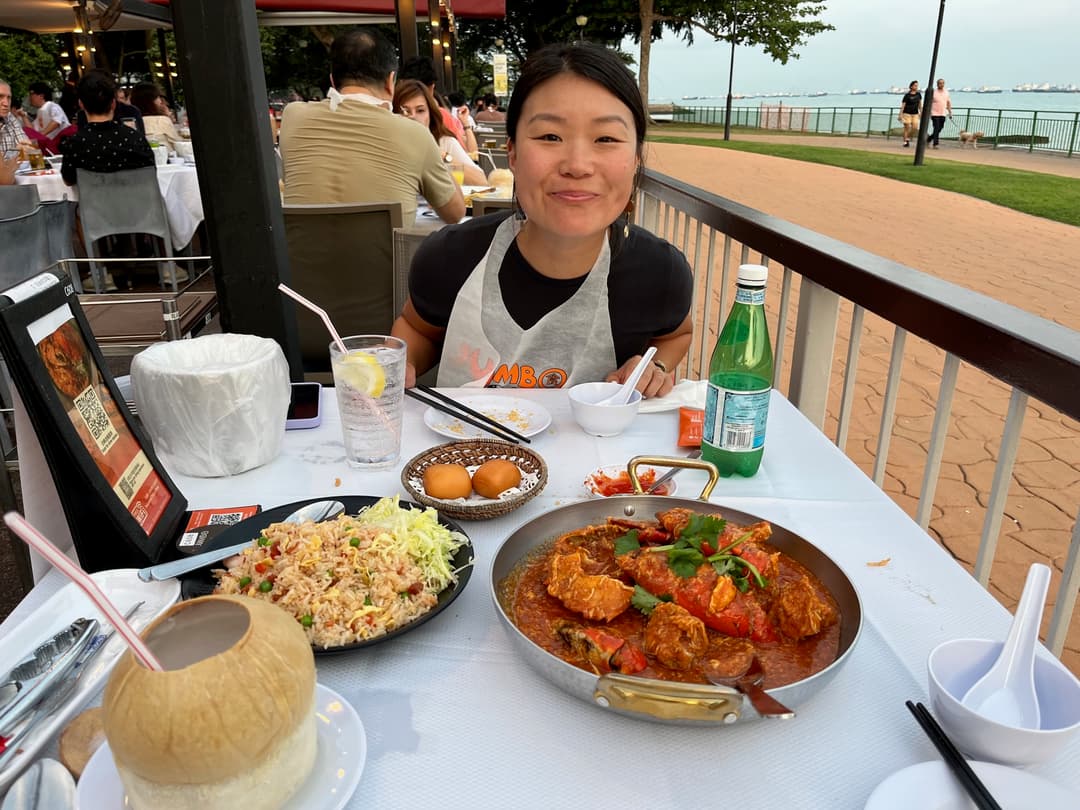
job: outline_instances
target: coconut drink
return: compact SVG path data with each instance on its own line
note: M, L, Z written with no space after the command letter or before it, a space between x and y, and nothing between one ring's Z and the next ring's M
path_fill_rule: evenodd
M177 604L147 628L142 637L165 671L148 670L129 651L121 657L108 680L103 701L105 734L131 806L137 810L226 810L282 807L312 771L316 755L315 672L312 650L299 624L286 612L271 604L239 596L210 596Z

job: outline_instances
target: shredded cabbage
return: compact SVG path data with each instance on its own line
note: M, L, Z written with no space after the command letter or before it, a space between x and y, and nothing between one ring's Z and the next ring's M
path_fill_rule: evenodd
M438 592L457 580L457 573L450 565L450 561L457 550L467 542L466 536L459 532L452 531L439 523L437 510L429 507L422 509L404 508L399 505L400 496L383 498L360 512L356 519L361 525L387 532L400 544L422 569L427 586Z

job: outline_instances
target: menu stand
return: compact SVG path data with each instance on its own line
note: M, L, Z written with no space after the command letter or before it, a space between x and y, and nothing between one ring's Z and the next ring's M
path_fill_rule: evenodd
M164 470L140 424L132 416L111 375L79 303L74 287L66 276L45 272L0 293L0 351L6 360L14 385L17 442L27 519L62 547L72 547L87 572L154 564L170 553L186 513L186 500ZM34 559L35 577L39 577L45 562Z

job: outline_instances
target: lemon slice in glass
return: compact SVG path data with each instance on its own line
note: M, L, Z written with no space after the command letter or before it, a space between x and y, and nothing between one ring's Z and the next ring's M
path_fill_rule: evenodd
M341 362L339 373L343 382L360 392L373 398L378 398L383 392L386 382L384 370L375 357L369 354L361 352L353 352L346 355Z

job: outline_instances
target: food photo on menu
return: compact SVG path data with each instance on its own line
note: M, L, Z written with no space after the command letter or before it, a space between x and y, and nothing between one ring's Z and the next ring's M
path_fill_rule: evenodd
M145 532L152 533L172 496L125 422L86 344L69 307L65 305L28 325L28 331L35 344L42 364L72 425L86 450L116 496Z

